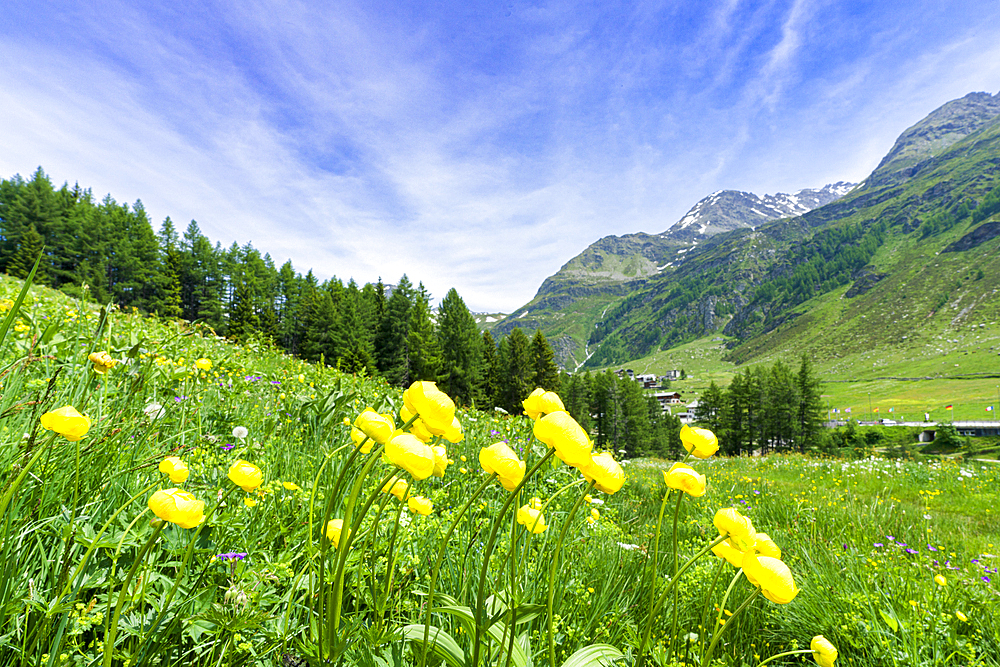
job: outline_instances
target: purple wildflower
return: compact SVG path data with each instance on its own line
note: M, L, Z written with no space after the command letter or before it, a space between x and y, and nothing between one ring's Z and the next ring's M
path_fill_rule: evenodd
M907 548L905 551L906 553L911 554L916 554L917 552L916 550L911 548Z
M226 451L228 451L234 448L234 444L232 443L226 443L222 445L221 444L220 448Z
M218 554L216 557L220 560L243 560L248 554L245 552L225 552L227 553Z
M983 576L982 575L981 580L987 583L990 583L990 578L986 576Z
M884 544L880 542L876 543L875 542L873 546L876 548L880 548L884 547Z

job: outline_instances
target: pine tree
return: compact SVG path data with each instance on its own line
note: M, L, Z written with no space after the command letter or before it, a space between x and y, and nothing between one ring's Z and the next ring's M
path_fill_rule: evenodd
M438 381L441 368L441 349L438 342L434 323L431 316L430 296L422 282L412 294L408 340L408 345L410 358L411 380Z
M259 320L255 304L256 291L249 277L244 276L239 279L229 314L227 330L227 336L237 341L244 342L252 336L259 328Z
M412 285L404 273L388 299L385 313L375 339L375 353L378 370L390 384L401 387L408 386L412 381L409 345L410 311L412 307L411 295Z
M560 388L559 370L554 360L554 354L545 337L540 329L535 331L531 341L531 353L534 372L532 382L535 387L540 387L548 391L559 392Z
M822 420L823 406L820 391L820 381L813 376L811 361L808 356L802 355L800 368L795 380L797 386L799 403L797 407L796 432L796 437L799 450L804 453L807 449L818 445L822 426Z
M522 402L533 389L531 382L533 375L533 367L530 351L530 341L520 328L515 328L504 338L501 344L501 351L505 373L503 378L501 394L502 398L501 405L509 414L523 414Z
M491 410L499 404L503 371L500 358L495 340L489 330L483 330L481 340L482 358L480 378L476 388L475 401L480 410Z
M29 224L22 234L18 242L17 249L7 267L8 273L14 277L23 279L27 277L39 256L43 252L44 242L41 235L36 230L34 224ZM36 273L34 282L44 282L44 259Z
M452 287L442 301L438 313L438 341L442 360L440 378L441 389L456 401L462 404L468 404L472 402L475 387L479 384L482 371L483 352L481 339L475 319L456 290Z

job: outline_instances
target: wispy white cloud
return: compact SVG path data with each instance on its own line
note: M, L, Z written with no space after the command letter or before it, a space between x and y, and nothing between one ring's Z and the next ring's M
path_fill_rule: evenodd
M394 281L404 272L425 283L437 299L454 285L473 308L512 310L529 299L545 278L601 235L664 230L699 198L723 187L768 192L823 185L870 169L904 127L943 102L984 86L1000 89L1000 30L983 0L978 25L955 19L938 36L933 26L910 20L906 28L886 27L866 40L852 23L854 11L891 12L890 2L844 7L818 0L729 1L704 10L693 5L650 0L638 3L445 3L432 11L402 3L211 2L181 13L169 5L82 4L35 21L33 30L0 31L0 126L16 129L6 135L0 175L31 172L40 163L58 180L78 181L119 200L142 199L157 223L169 214L181 226L195 217L207 235L226 244L249 241L280 263L290 257L301 272L312 267L319 276ZM871 25L900 26L903 22L867 21Z

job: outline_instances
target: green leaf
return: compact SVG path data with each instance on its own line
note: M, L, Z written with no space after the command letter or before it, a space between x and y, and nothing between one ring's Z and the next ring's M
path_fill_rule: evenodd
M893 632L898 632L898 623L896 619L892 616L881 610L879 610L879 613L886 624L891 628Z
M451 667L465 667L465 660L464 655L457 643L447 632L434 626L430 626L429 641L429 649L430 653L442 659ZM425 626L421 624L413 624L402 627L402 633L404 638L423 644Z
M615 660L623 659L624 655L619 650L612 646L604 644L595 644L583 648L577 651L564 662L562 667L602 667Z

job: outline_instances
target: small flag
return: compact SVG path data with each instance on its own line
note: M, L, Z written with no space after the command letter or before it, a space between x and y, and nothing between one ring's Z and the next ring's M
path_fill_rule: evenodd
M845 411L847 413L851 413L851 408L846 408Z
M944 408L947 410L953 410L953 405L948 405Z
M894 408L892 407L890 407L889 410L890 413L893 413L894 412Z
M992 406L987 406L986 411L989 412L993 411L994 409L995 408L991 405Z
M879 413L879 408L877 407L875 407L873 411L875 412L873 413Z

